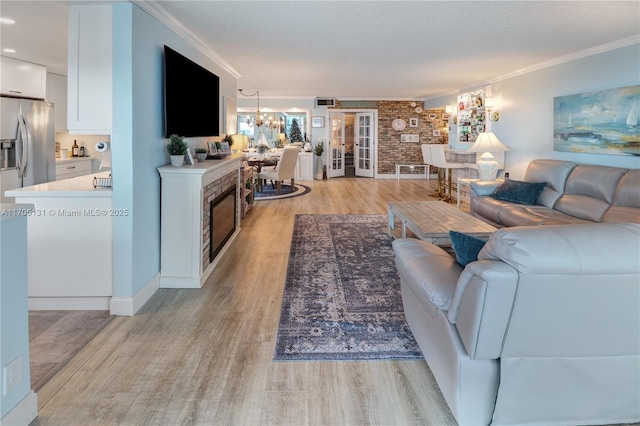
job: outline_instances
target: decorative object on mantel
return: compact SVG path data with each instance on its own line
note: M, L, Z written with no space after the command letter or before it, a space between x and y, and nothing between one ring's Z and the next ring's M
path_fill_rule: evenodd
M207 159L207 149L202 147L198 147L195 151L196 152L196 156L198 160L199 161L203 161Z
M314 148L314 153L317 157L316 162L316 180L322 180L323 176L322 172L323 168L323 164L322 157L324 150L324 138L319 138L318 142Z
M554 98L554 151L581 153L617 155L640 155L640 127L638 123L638 118L640 106L640 85L635 85L613 89L562 96Z
M387 233L388 219L386 215L306 215L296 215L294 225L274 360L279 361L308 360L325 361L334 360L413 359L422 359L421 352L406 322L401 298L400 285L391 245L392 239Z
M188 144L185 142L183 137L176 134L172 134L169 138L169 142L167 145L167 150L171 158L171 165L175 167L179 167L183 165L184 161L184 157L187 152L188 148Z
M493 132L483 132L478 135L475 142L467 151L470 152L482 153L482 154L476 163L481 181L492 181L497 178L498 164L491 152L502 152L509 151L510 148L502 144Z

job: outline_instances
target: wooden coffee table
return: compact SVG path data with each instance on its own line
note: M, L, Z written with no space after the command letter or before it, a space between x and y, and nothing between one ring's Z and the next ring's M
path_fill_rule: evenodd
M452 245L449 236L450 230L481 237L487 237L494 232L496 228L468 214L463 212L443 201L393 201L388 203L389 236L393 236L392 232L395 228L396 217L402 224L402 237L406 238L408 228L419 239L430 242L442 247L448 247Z

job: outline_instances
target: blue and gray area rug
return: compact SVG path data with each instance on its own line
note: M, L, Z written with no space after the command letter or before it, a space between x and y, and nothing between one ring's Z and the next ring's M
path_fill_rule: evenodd
M255 194L255 201L272 200L296 197L307 194L307 193L311 192L311 188L305 185L297 184L294 185L293 192L290 185L291 184L282 184L281 192L278 196L276 188L269 183L264 186L262 191L258 191L256 187L254 194Z
M387 217L383 215L296 215L274 361L301 360L340 360L421 359L422 355L405 319L400 292L400 279L396 269L391 245L392 239L387 233Z

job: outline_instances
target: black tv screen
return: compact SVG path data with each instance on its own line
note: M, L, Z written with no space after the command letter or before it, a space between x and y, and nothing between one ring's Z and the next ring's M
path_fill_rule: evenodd
M219 136L219 77L165 45L164 50L164 137L176 134L186 137L207 136Z

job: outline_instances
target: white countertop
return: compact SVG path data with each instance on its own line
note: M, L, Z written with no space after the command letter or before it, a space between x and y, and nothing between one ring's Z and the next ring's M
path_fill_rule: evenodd
M93 188L93 177L104 178L109 177L110 172L103 172L90 174L73 178L50 182L32 186L10 190L5 192L5 196L10 197L22 198L45 197L112 197L112 187L106 188L103 187Z
M55 159L56 163L56 164L69 162L84 161L88 161L93 160L93 157L87 156L83 157L75 157L57 158Z

